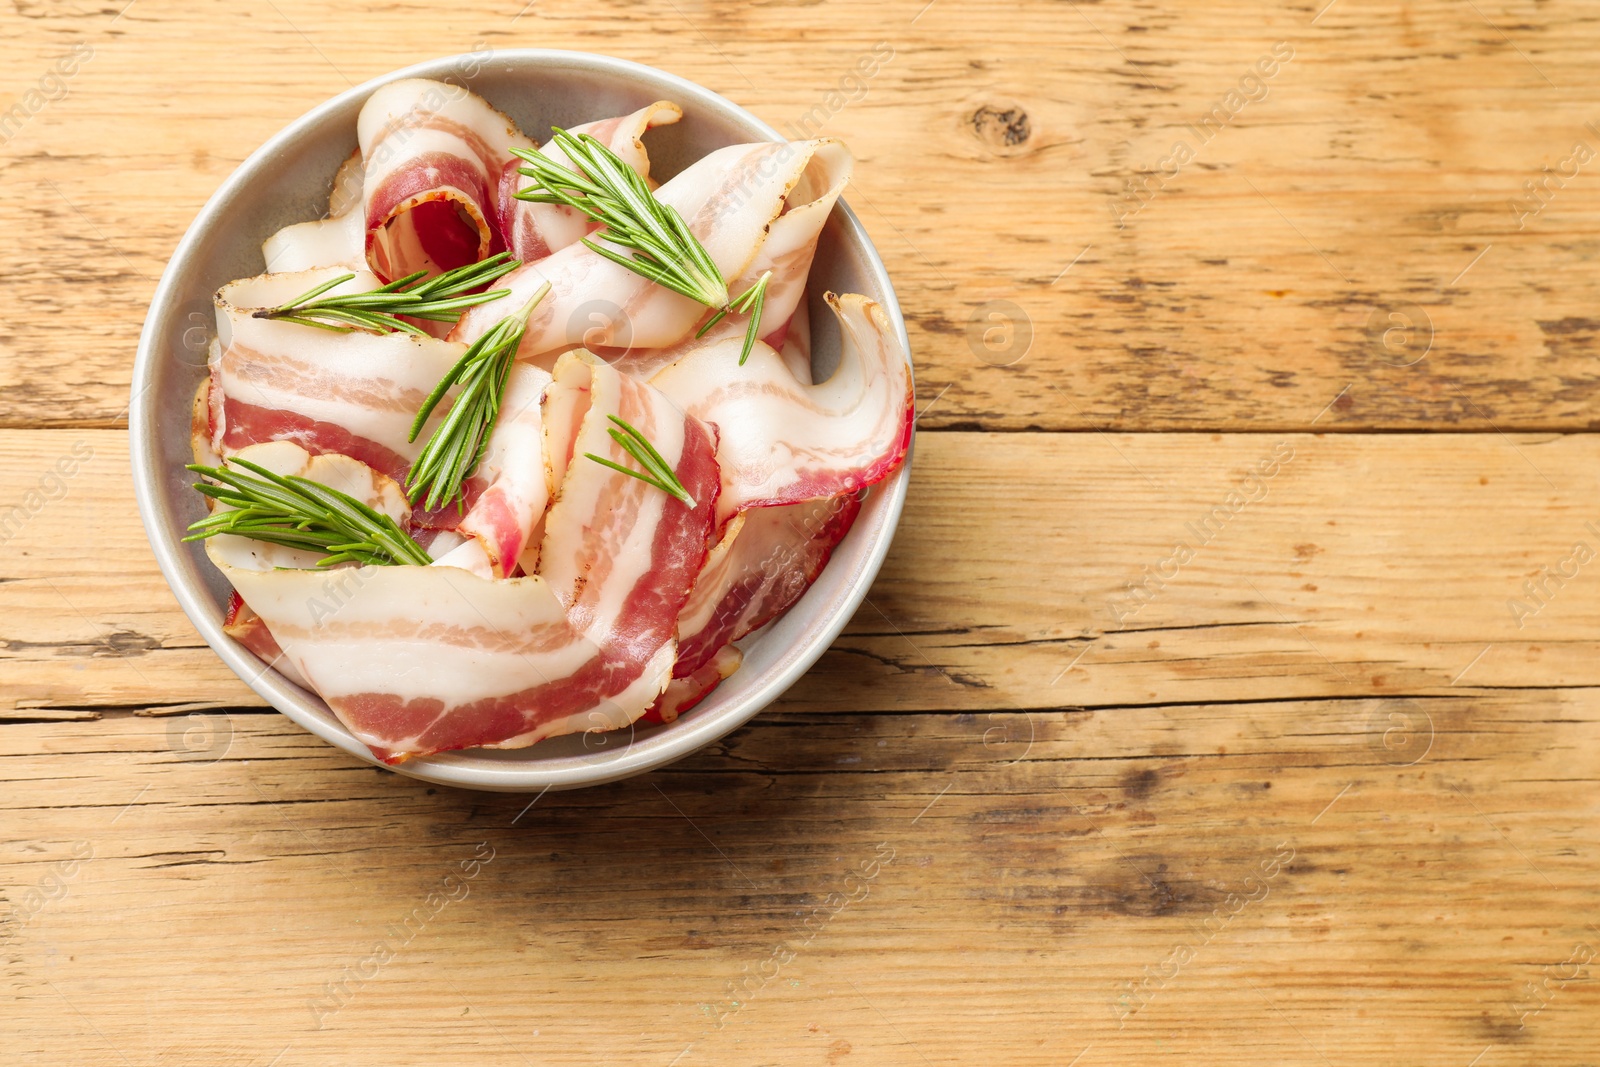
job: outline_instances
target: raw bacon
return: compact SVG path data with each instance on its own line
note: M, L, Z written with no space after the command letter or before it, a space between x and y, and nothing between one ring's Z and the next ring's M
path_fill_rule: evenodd
M513 157L509 149L536 147L508 118L472 93L447 83L407 78L378 88L363 107L358 120L358 135L364 166L365 253L372 270L386 282L418 270L437 273L480 260L505 246L495 225L498 179Z
M532 315L519 352L520 358L550 365L556 355L577 345L656 348L682 342L710 313L708 309L576 243L535 262L526 262L496 284L512 289L511 301L525 300L548 280L552 290ZM791 144L766 143L737 145L714 151L661 186L656 197L678 211L726 278L740 278L757 258L771 226L785 210L793 211L805 206L789 198L796 189L827 198L836 181L801 180L811 168L830 176L848 171L848 153L838 141L818 140ZM494 313L483 306L469 310L449 337L470 342L493 326ZM598 302L615 309L606 331L596 331L593 318L585 312Z
M680 480L703 497L692 510L673 500L664 507L633 490L630 482L660 497L660 492L592 462L572 467L562 489L571 519L557 521L546 539L582 566L622 539L644 551L644 567L586 568L587 580L551 582L540 576L491 580L439 561L430 566L316 568L307 554L223 534L206 542L210 556L264 622L283 653L347 727L385 763L462 747L521 747L557 733L621 727L641 716L670 680L674 622L692 574L700 568L717 485L709 433L677 415L681 445L670 453ZM294 444L272 443L248 449L245 457L281 474L295 474L339 488L398 520L404 520L404 498L392 481L346 456L311 456ZM587 447L597 413L622 411L643 420L658 416L665 432L672 409L642 385L598 374L578 439ZM578 515L579 499L619 510ZM581 378L582 369L563 368L569 384Z
M532 203L516 199L514 194L530 182L519 173L523 162L514 158L501 171L497 189L498 224L506 246L516 258L525 262L542 258L581 239L595 226L586 216L564 205ZM603 143L643 177L649 180L649 159L641 138L651 128L675 123L683 116L679 106L660 100L630 114L571 127L570 133L591 135ZM571 160L552 142L538 150L572 170Z
M838 542L850 528L861 506L857 494L846 495L786 506L753 509L739 514L727 527L695 583L694 590L679 617L679 659L674 674L681 678L697 671L728 644L744 637L791 607L819 575Z
M417 410L444 374L460 359L465 346L407 334L339 333L254 315L257 310L276 307L345 271L325 269L288 274L268 274L231 283L216 294L218 347L211 364L212 446L222 456L263 441L290 440L315 453L339 453L359 460L401 482L447 406L436 411L415 443L405 440ZM361 272L352 280L329 291L333 295L376 288L380 284L371 273Z
M913 416L911 375L906 354L884 310L863 295L826 296L842 328L839 366L826 381L811 386L798 381L778 352L758 341L744 367L737 364L741 342L736 336L690 349L680 360L655 374L650 381L689 414L718 426L723 493L719 503L719 523L745 508L785 504L839 495L877 483L898 468L910 443Z
M354 458L403 483L414 460L450 407L442 402L413 442L407 440L415 414L436 384L460 358L466 346L407 334L339 333L254 315L256 310L278 306L341 272L324 269L293 274L264 275L230 284L217 293L218 342L211 366L209 455L197 452L197 462L208 462L265 441L293 441L313 454L340 454ZM466 516L452 506L413 515L414 524L429 528L456 528L480 542L484 570L499 578L509 573L545 507L549 493L541 462L540 400L551 376L535 366L515 366L483 464L466 485ZM329 291L334 295L377 287L372 274L360 271L354 279Z
M262 245L269 273L227 284L216 296L218 334L190 421L196 461L213 465L237 456L340 489L399 522L432 557L428 565L319 567L321 556L224 533L206 540L207 553L235 588L223 629L290 680L318 694L350 732L387 763L468 747L517 748L559 734L674 720L703 700L743 662L738 644L799 601L856 519L865 491L903 464L913 423L909 357L882 308L862 295L825 296L842 328L839 369L814 384L805 288L821 234L851 174L851 156L837 140L735 145L712 152L657 188L642 135L683 117L670 101L571 128L603 142L680 214L737 296L771 272L754 351L738 364L748 322L733 314L696 339L711 310L602 257L579 242L605 233L575 209L516 201L522 163L512 152L535 144L482 98L445 83L413 79L380 86L360 111L357 151L338 169L325 218L282 228ZM412 464L457 397L448 391L412 442L414 413L468 347L548 280L552 290L534 309L460 505L415 513L402 486ZM467 309L456 326L422 323L434 336L322 329L260 315L342 274L353 274L327 295L369 291L417 269L433 275L505 249L524 263L497 283L512 296ZM690 500L588 458L639 471L639 460L610 433L624 423L653 445ZM557 147L542 152L571 167Z
M551 446L570 455L559 492L548 514L538 569L569 609L574 626L597 640L625 641L660 648L671 645L677 615L707 555L719 488L713 431L682 413L660 392L617 371L590 353L579 351L558 361L547 407L569 406L583 415L557 423L576 427L571 443L554 439ZM695 503L692 507L637 478L627 477L583 457L590 453L627 467L635 461L609 436L614 415L643 433L668 462ZM650 611L630 621L640 596L671 607L670 612Z

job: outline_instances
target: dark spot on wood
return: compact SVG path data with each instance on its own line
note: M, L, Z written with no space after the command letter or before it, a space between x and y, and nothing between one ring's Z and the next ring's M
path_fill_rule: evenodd
M1025 110L1017 105L982 105L972 114L969 121L977 137L992 149L1003 151L1020 147L1028 141L1032 133L1030 120Z
M1206 893L1201 885L1193 881L1171 877L1166 862L1154 862L1151 857L1135 855L1117 863L1106 872L1111 881L1098 886L1105 894L1104 905L1107 910L1120 915L1139 917L1153 917L1184 913L1201 913L1211 910L1213 894Z
M1122 781L1122 788L1129 797L1135 799L1142 799L1148 796L1154 789L1159 780L1159 772L1153 768L1145 768L1126 775Z
M915 317L914 321L925 330L932 333L960 335L964 332L962 327L952 322L940 313L934 312Z
M1541 331L1547 335L1563 336L1583 332L1589 332L1600 331L1600 320L1578 317L1568 317L1557 320L1536 320Z
M1497 1017L1485 1011L1479 1017L1476 1027L1480 1039L1492 1044L1512 1044L1527 1041L1530 1035L1528 1030L1514 1017Z

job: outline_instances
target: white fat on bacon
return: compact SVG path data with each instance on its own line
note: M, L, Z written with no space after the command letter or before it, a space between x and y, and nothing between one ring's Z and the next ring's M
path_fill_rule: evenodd
M498 224L507 248L518 259L525 262L541 258L579 241L595 226L586 216L566 205L535 203L516 199L515 192L536 183L519 173L524 161L514 158L501 173L498 191ZM641 136L650 129L675 123L682 118L682 110L672 102L658 101L627 115L590 122L569 128L571 134L587 134L597 139L648 181L651 164ZM551 141L537 150L569 169L575 169L568 155Z
M435 386L463 355L465 345L403 333L337 332L255 315L255 311L280 305L343 272L325 269L293 274L260 276L226 285L217 295L218 339L211 366L209 435L202 453L197 435L197 462L208 462L265 441L291 441L314 454L337 453L358 459L393 479L402 480L449 408L451 390L414 439L408 440L415 415ZM541 400L551 375L532 365L516 364L510 369L499 417L487 443L484 459L467 485L469 505L463 516L449 505L425 518L427 527L456 527L469 541L453 562L492 577L510 574L546 507L550 492L542 458ZM361 292L379 285L374 275L362 272L328 293Z
M569 607L573 624L599 642L619 632L619 623L635 608L629 601L648 585L676 601L666 624L663 662L669 675L672 659L670 636L681 605L706 558L718 490L714 432L683 413L656 389L622 374L591 353L581 350L562 356L547 394L547 451L564 459L559 491L546 517L537 569ZM620 418L649 440L676 474L695 503L691 506L640 479L625 476L587 458L592 454L632 470L639 465L610 434Z
M227 284L216 295L218 346L211 363L212 447L223 456L252 444L273 440L293 440L315 453L334 452L352 456L399 480L404 476L447 408L441 404L414 443L406 440L415 414L437 383L460 358L466 346L405 333L337 332L255 315L258 310L274 308L347 271L329 268L296 273L263 275ZM364 270L326 295L340 295L375 289L382 283Z
M772 226L786 210L793 213L806 205L790 197L797 191L810 198L836 196L837 180L827 176L848 174L849 154L842 144L832 139L801 142L734 145L712 152L659 187L657 199L679 211L724 277L740 278L756 260ZM497 283L512 290L512 300L524 300L548 280L552 291L533 313L518 356L550 366L556 355L583 343L588 346L660 348L679 343L710 313L706 307L654 283L577 243L517 269ZM493 312L481 307L468 310L450 337L470 341L493 327ZM594 308L607 309L598 329ZM823 176L807 178L808 170Z
M756 336L766 338L783 329L800 306L821 231L851 176L852 160L847 151L830 151L817 153L787 197L788 210L772 221L754 259L728 287L735 296L751 287L770 269L772 273L763 301L763 312Z
M511 121L478 96L458 86L422 79L405 79L380 86L362 108L356 127L364 166L364 219L367 259L376 274L388 281L420 269L435 273L488 257L495 242L498 185L506 165L514 159L509 149L536 147Z
M782 344L777 346L780 355L798 383L809 386L814 383L812 361L810 323L808 306L803 294L786 325Z
M913 419L911 374L907 354L881 305L859 294L830 295L826 297L840 324L841 340L839 366L827 380L810 386L798 380L780 354L758 341L744 366L737 365L742 340L732 336L691 349L680 359L649 379L688 414L718 427L722 491L718 506L719 524L744 508L778 505L834 496L875 484L898 468L909 445Z
M593 463L571 470L563 488L585 499L633 509L635 521L650 532L637 547L656 564L632 576L619 569L590 576L587 591L552 584L539 576L492 580L451 565L314 568L315 556L222 534L207 541L209 555L265 626L283 655L356 737L387 762L463 747L521 747L556 734L621 727L641 715L670 680L673 623L691 577L705 558L704 541L716 485L708 433L690 423L676 463L680 478L708 497L700 508L650 514L628 491L595 491L576 482L635 481ZM404 497L393 481L345 456L312 456L293 444L279 441L247 450L245 457L281 474L293 474L334 486L401 522L406 521ZM608 512L574 519L572 529L556 537L559 548L589 559L597 552L578 528L627 523L627 517ZM657 403L635 382L616 389L616 409L641 418ZM611 629L601 632L595 610L575 610L578 603L610 605ZM628 589L602 589L602 585L632 581Z

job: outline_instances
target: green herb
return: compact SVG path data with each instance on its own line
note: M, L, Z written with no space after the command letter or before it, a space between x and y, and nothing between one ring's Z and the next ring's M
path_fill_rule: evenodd
M751 353L762 316L767 289L773 273L769 269L743 294L731 301L729 308L717 311L696 334L697 339L706 333L731 311L740 314L749 313L749 320L739 362L742 367Z
M471 346L438 383L416 415L407 440L414 441L433 411L451 387L459 382L461 389L442 421L419 454L408 475L407 491L414 504L420 500L429 511L453 499L459 511L464 503L463 485L485 455L490 435L497 420L510 369L531 312L551 288L547 281L519 311L500 320Z
M427 271L418 271L372 291L317 299L324 293L356 277L351 272L332 279L277 308L255 311L255 317L276 319L342 332L360 329L384 333L402 331L425 337L427 332L397 316L405 316L439 322L456 322L464 309L509 295L510 289L471 292L506 275L521 264L506 251L484 260L448 271L424 281Z
M234 457L219 467L194 464L186 468L210 480L193 483L197 491L228 506L191 525L185 541L195 541L221 534L231 534L295 549L327 554L317 564L324 567L349 561L367 565L426 565L432 561L426 552L389 517L347 494L303 477L280 475L247 460Z
M692 509L697 504L656 448L634 427L616 415L612 415L608 418L617 426L607 431L613 440L639 463L645 470L637 471L591 453L585 453L585 457L611 469L645 482L676 498Z
M733 302L718 268L677 210L657 199L639 174L598 139L553 127L553 141L582 172L575 172L539 152L515 147L511 151L529 165L519 171L538 183L515 194L518 199L530 202L566 205L603 224L605 241L632 251L629 256L585 238L582 243L596 253L660 285L718 311L706 328L731 312L744 312L754 303L757 313L751 317L740 361L743 365L755 343L766 278Z

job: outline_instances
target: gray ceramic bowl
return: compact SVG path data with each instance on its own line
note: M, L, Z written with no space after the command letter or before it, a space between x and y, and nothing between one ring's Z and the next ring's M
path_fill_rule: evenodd
M205 511L182 464L190 461L189 410L214 329L211 295L222 283L262 271L261 241L283 225L322 216L335 169L355 148L357 112L376 86L400 78L423 77L465 84L533 134L635 109L660 98L683 107L683 122L650 133L652 173L663 180L715 147L782 137L750 113L702 87L646 66L595 54L519 49L451 57L411 66L345 92L295 121L245 160L205 205L177 248L159 284L143 331L133 376L130 421L134 484L141 514L159 564L185 612L222 659L263 698L303 727L361 759L377 762L317 697L282 678L221 630L229 589L198 544L182 544L183 529ZM745 664L708 699L670 725L556 738L516 751L466 750L410 761L394 769L429 782L484 790L525 791L572 788L617 780L677 760L741 726L800 678L833 641L866 595L890 545L909 483L909 465L871 493L858 519L817 582L785 616L743 642ZM909 352L904 322L884 266L855 215L841 200L822 234L810 286L816 369L825 374L837 360L837 326L816 299L823 290L864 293L884 305Z

